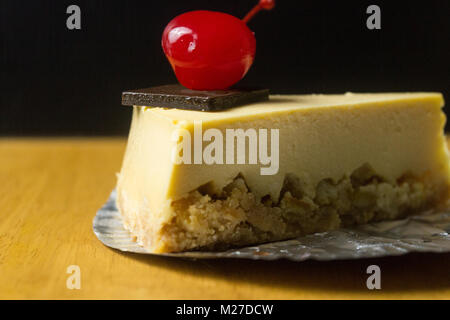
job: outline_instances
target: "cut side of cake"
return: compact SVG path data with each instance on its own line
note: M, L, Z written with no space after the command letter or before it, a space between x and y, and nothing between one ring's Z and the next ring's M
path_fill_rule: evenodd
M449 159L444 133L445 116L441 109L445 103L440 93L410 93L360 94L348 93L341 95L272 95L269 101L251 104L217 112L207 112L134 106L129 139L117 186L117 204L125 226L145 248L154 253L194 250L214 250L279 240L377 221L401 218L444 204L448 200L450 180ZM215 161L206 161L201 155L217 137L227 137L227 130L244 133L243 141L233 136L235 160L240 147L245 146L245 160L252 159L251 151L257 150L257 164L238 160L231 164L227 162L226 147L220 156L214 151ZM261 161L261 145L251 146L249 133L252 129L260 140L262 130L277 131L276 144L271 144L275 138L268 133L269 153L278 152L271 164ZM192 146L191 155L184 147L181 156L192 159L191 163L174 162L174 154L179 152L180 138ZM202 135L209 130L214 134L214 139ZM199 150L194 144L204 138Z

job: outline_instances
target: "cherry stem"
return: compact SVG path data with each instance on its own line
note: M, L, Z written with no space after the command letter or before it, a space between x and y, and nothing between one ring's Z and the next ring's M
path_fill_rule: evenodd
M248 23L248 21L262 9L269 10L270 10L274 7L275 3L275 1L273 0L260 0L259 3L254 6L247 14L242 20L244 23Z
M259 12L262 8L259 4L259 3L253 7L242 20L245 23L247 23L255 14Z

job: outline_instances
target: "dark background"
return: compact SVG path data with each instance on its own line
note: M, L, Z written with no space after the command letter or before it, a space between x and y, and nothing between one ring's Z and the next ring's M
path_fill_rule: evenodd
M198 0L160 1L112 1L96 0L46 1L0 0L0 135L122 135L128 132L131 109L120 105L122 90L177 82L159 44L162 32L168 22L177 15L190 10L205 9L220 11L243 17L258 0L202 1ZM278 0L275 10L258 14L249 24L257 39L257 51L255 63L242 83L267 87L274 93L327 93L393 91L441 91L450 102L450 0L404 1L340 1L332 0L298 1ZM66 7L75 3L81 7L82 30L67 30L66 25ZM366 26L366 7L374 3L381 7L382 30L368 30Z

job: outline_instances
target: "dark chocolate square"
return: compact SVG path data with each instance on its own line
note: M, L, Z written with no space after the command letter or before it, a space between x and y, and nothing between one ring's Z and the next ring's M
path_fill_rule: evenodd
M158 107L183 109L199 111L218 111L259 101L265 101L269 99L269 89L239 88L226 90L204 91L190 90L178 84L174 85L165 85L142 89L129 90L122 93L122 104L126 106L131 106L135 105L140 106Z

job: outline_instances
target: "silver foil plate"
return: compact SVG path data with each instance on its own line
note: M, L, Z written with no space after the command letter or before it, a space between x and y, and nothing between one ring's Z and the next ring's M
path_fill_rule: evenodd
M98 239L106 246L126 252L175 257L194 258L198 259L207 258L238 258L260 260L266 260L287 259L297 261L312 260L332 260L370 258L401 255L412 252L432 252L437 253L450 252L450 210L442 212L427 211L420 215L401 220L373 223L357 227L353 229L341 229L322 233L318 233L286 241L275 242L218 252L193 251L189 252L157 254L148 251L133 240L131 234L123 226L120 214L116 206L116 194L115 189L105 204L97 213L93 221L93 230Z

